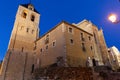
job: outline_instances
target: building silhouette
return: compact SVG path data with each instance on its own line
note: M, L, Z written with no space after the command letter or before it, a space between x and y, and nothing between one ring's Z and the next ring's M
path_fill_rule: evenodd
M62 21L52 29L47 32L47 33L40 37L39 36L39 30L40 32L39 26L40 14L37 12L32 4L26 4L24 5L20 5L17 12L15 21L12 32L5 58L4 58L1 69L0 70L0 80L31 80L32 76L32 74L36 68L44 67L56 64L57 66L68 67L77 67L81 66L82 67L86 67L87 65L86 64L88 57L95 60L95 64L98 65L104 65L106 62L108 58L108 53L106 44L104 38L102 29L98 30L97 26L95 25L91 22L87 20L84 20L76 24L75 23L71 24L65 21Z

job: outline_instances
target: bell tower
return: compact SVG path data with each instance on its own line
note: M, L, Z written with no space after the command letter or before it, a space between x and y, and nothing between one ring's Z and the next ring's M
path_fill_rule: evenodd
M39 39L39 16L40 16L38 12L37 12L32 4L27 4L25 5L20 5L17 12L16 17L16 18L12 32L9 44L8 49L23 50L21 49L27 50L31 50L30 43L33 43L38 37ZM29 48L28 46L29 44Z
M17 12L16 17L13 28L11 35L11 36L5 58L4 58L1 70L0 76L2 76L2 79L0 80L31 80L31 76L34 70L35 57L34 46L35 48L34 43L39 37L39 20L40 15L36 10L32 4L26 4L24 5L20 5Z

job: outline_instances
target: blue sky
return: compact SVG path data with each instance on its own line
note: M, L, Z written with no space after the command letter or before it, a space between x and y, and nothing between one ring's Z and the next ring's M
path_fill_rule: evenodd
M57 24L63 20L64 20L70 23L77 23L85 19L89 20L97 26L98 26L99 30L101 27L103 30L105 39L108 47L115 46L120 50L120 23L118 24L113 24L107 20L107 16L111 13L116 13L120 19L120 4L119 0L32 0L32 3L35 7L37 11L41 14L40 21L40 35L42 35L46 32L52 28ZM11 33L13 27L16 14L19 4L24 4L29 3L29 0L1 0L0 5L0 60L2 60L5 55L9 41Z

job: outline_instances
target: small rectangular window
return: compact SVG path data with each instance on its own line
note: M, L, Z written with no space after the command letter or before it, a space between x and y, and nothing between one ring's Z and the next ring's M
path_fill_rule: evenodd
M40 52L42 52L43 51L41 47Z
M89 37L89 41L91 41L91 37L89 35L88 39Z
M69 28L69 32L72 33L73 33L73 29L70 27Z
M85 45L86 44L82 43L82 49L85 53L86 50Z
M29 32L29 28L27 28L26 32Z
M21 51L23 52L24 48L23 46Z
M70 39L70 43L73 44L74 43L73 39Z
M92 51L93 49L92 45L91 47L90 47Z
M47 44L46 49L48 49L48 45Z
M31 73L35 72L34 71L34 63L32 66Z
M84 41L85 41L85 39L83 33L81 33L81 40Z
M83 38L83 33L81 33L81 38Z
M56 46L56 42L54 41L52 45L54 46L52 47Z

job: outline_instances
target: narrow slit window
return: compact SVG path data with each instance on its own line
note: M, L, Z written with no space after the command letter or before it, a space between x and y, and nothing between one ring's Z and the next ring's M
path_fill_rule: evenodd
M40 52L42 52L43 51L41 47Z
M73 39L70 39L70 43L73 44L74 43Z
M55 47L56 46L56 42L54 41L53 43L53 47Z
M35 72L34 71L34 63L32 66L31 73Z
M21 50L23 53L24 48L23 46Z
M93 49L92 45L91 47L90 47L92 51Z

